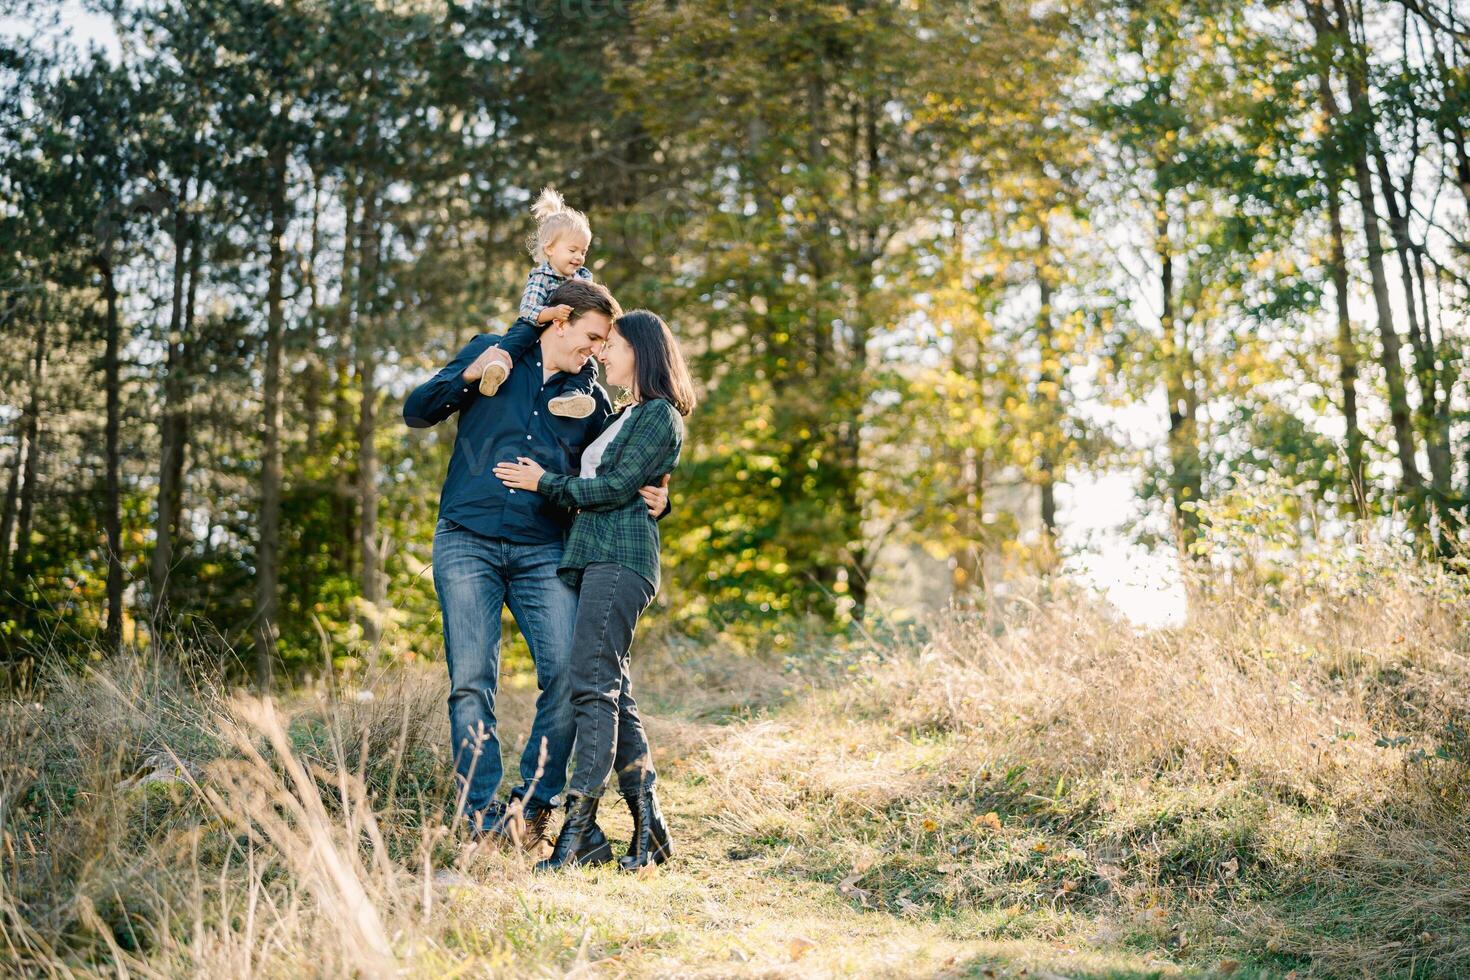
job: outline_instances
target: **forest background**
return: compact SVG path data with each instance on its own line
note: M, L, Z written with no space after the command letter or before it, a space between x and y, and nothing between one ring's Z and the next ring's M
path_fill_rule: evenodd
M23 688L41 650L109 652L183 636L196 655L257 679L438 657L441 643L428 565L435 508L453 431L410 432L398 418L402 396L476 333L507 327L526 271L530 197L549 183L592 218L591 268L625 303L663 313L689 353L702 395L665 528L667 584L655 613L662 628L792 653L810 635L901 626L925 607L976 601L1019 577L1089 567L1089 544L1058 517L1083 514L1101 479L1131 491L1108 521L1176 587L1200 569L1223 576L1261 554L1288 563L1326 542L1384 538L1453 565L1470 504L1470 390L1462 364L1470 286L1470 26L1443 0L846 2L325 0L10 2L0 48L0 478L0 652ZM74 33L102 23L104 44Z

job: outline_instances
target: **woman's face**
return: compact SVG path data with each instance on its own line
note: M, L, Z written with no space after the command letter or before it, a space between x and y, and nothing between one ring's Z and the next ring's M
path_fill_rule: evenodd
M609 384L629 389L633 388L636 375L634 353L631 346L615 327L610 332L598 356L604 368L605 378Z

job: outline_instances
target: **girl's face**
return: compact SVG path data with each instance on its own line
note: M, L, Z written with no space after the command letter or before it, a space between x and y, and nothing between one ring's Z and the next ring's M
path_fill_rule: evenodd
M610 384L631 390L635 387L636 369L634 351L630 345L615 327L610 331L598 357L603 366L606 380Z
M590 242L590 237L576 231L569 231L561 234L544 248L547 260L558 275L570 278L584 265Z

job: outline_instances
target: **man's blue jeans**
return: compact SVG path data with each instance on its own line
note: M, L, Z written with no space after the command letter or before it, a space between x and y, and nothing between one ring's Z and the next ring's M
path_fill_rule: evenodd
M462 809L477 825L493 801L503 775L495 707L499 671L502 606L508 606L527 641L534 662L539 689L533 726L520 761L521 784L512 795L531 794L530 805L550 806L564 788L575 731L570 692L571 639L576 617L577 593L556 575L563 552L562 543L531 545L487 538L441 517L436 528L433 551L433 576L442 612L450 687L448 702L453 753L463 802Z

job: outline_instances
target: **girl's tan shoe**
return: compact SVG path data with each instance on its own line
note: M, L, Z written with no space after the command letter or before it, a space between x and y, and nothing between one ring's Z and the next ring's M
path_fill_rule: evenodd
M501 385L508 376L508 370L498 362L492 361L486 368L479 382L479 392L487 397L495 395Z
M548 402L548 409L554 415L562 417L579 419L589 416L594 410L596 403L592 396L584 393L575 393L552 399Z

